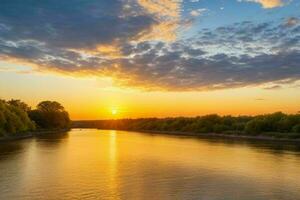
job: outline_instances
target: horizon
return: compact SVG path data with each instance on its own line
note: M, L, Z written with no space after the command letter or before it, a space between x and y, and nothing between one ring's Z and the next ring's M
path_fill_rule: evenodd
M71 121L101 121L120 120L129 120L148 119L154 119L183 118L194 118L207 116L212 115L216 115L222 117L228 117L226 116L235 117L255 117L265 115L265 116L274 114L279 113L290 115L296 115L300 114L300 111L299 111L292 113L287 113L280 111L276 111L267 113L253 114L233 114L231 113L227 114L209 113L205 113L201 115L189 115L191 116L186 115L162 116L154 116L134 117L120 117L119 112L120 111L115 108L109 111L112 117L108 118L96 119L98 118L84 119L74 119L70 118ZM20 99L0 99L1 100L3 100L7 102L12 101L20 101L24 103L28 106L31 111L35 110L38 108L36 104L36 106L32 106L28 105L28 104ZM43 100L46 101L50 101L60 103L54 100ZM63 107L65 111L69 112L64 107ZM43 102L42 100L40 103Z
M51 100L60 102L69 113L72 120L96 120L138 118L192 117L212 114L237 116L266 114L280 111L289 114L299 114L300 91L300 2L296 0L165 0L161 2L153 0L114 0L106 2L96 0L86 1L71 0L67 2L55 1L47 1L32 3L21 1L4 1L0 8L0 99L19 99L27 103L33 108L42 100Z

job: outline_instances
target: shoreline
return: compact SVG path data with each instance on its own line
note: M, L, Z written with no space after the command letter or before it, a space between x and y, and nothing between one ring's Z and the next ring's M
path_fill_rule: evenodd
M173 135L182 136L197 137L216 138L232 139L239 140L249 140L268 141L288 142L292 142L299 143L300 145L300 139L299 139L279 138L261 135L254 136L244 135L240 135L230 134L232 135L227 134L209 133L200 133L172 131L163 131L139 130L139 132L156 134Z
M113 130L126 131L135 131L143 133L160 135L164 135L194 137L216 138L224 139L241 140L264 141L285 142L289 142L300 144L300 139L280 138L262 135L252 136L248 135L244 135L215 133L201 133L191 132L169 131L165 131L143 130L131 130L119 129L115 129ZM8 136L0 137L0 142L11 141L26 139L49 134L56 134L65 132L69 131L73 129L89 129L89 128L81 128L76 127L72 128L55 130L41 130L30 132L20 133L12 136ZM95 129L102 130L110 130L112 129L107 129L97 128ZM91 128L90 129L94 129L95 128Z
M300 144L300 138L298 139L282 138L278 138L269 136L261 135L254 136L246 135L226 134L222 133L218 134L219 133L200 133L190 132L170 131L164 131L144 130L130 130L120 129L116 129L114 130L125 131L134 131L144 133L162 135L180 136L195 137L215 138L225 139L240 140L265 141L282 142L295 143ZM110 129L105 129L97 128L95 129L102 130L112 130Z
M29 132L20 133L12 135L13 136L8 136L0 137L0 142L12 141L25 139L32 138L38 136L40 136L50 134L56 134L66 132L72 129L69 128L68 129L64 129L48 130L41 130Z

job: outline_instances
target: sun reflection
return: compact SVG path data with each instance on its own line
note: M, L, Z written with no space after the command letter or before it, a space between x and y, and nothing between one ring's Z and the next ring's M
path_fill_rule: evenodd
M120 199L118 197L119 193L118 189L119 185L117 178L117 146L116 142L117 138L117 135L115 130L111 130L110 132L109 141L109 181L109 186L111 194L112 197L113 195L116 199Z
M110 132L109 145L109 152L110 164L115 165L116 155L116 132L115 130L111 130Z

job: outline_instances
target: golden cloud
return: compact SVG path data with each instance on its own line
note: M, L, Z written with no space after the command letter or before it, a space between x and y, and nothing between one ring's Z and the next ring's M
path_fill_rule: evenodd
M176 33L178 28L180 24L180 14L182 0L138 0L139 5L148 13L153 15L154 16L157 23L151 27L149 32L139 39L142 40L159 40L168 41L166 42L174 41L176 38Z
M268 9L282 6L284 5L284 1L282 0L247 0L245 1L251 2L260 3L263 7L264 8Z
M99 53L110 58L118 58L122 56L120 51L120 47L118 45L114 44L109 44L105 45L98 45L97 48L97 53Z
M278 7L283 5L283 2L280 0L259 0L259 4L260 2L264 8L271 8Z
M182 0L136 0L141 10L152 17L156 21L152 25L138 33L133 37L129 38L128 42L132 42L153 41L157 40L167 42L174 42L177 38L177 34L180 25L183 28L188 28L188 22L181 23L181 8ZM69 50L89 56L98 55L111 59L118 58L122 57L122 53L120 50L123 41L116 40L110 44L97 44L95 48L85 49L69 49ZM128 13L126 14L131 15L132 13L128 11L136 8L127 4L123 7Z

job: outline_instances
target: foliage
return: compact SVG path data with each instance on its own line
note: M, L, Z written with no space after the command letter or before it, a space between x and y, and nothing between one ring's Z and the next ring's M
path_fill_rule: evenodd
M293 130L294 133L299 133L300 135L300 124L298 124L294 126L292 130Z
M43 112L62 112L64 111L64 107L59 103L55 101L44 101L40 102L37 106L37 110L39 110Z
M14 100L8 101L0 100L0 135L3 136L9 134L21 133L22 132L33 130L35 129L35 126L28 116L27 111L28 107L25 103L18 100Z
M53 101L43 101L37 105L37 109L33 110L25 103L19 100L11 99L13 100L5 101L0 99L0 137L23 133L26 132L35 130L37 126L37 128L48 129L52 129L65 128L69 126L70 121L68 113L65 111L63 106L57 102Z
M31 107L30 107L25 103L20 100L14 99L10 99L12 100L7 101L8 104L18 107L27 112L31 110Z
M65 110L63 106L59 103L55 101L44 101L42 102L41 102L37 105L37 109L30 111L29 114L30 118L37 124L38 128L46 129L50 129L67 128L69 125L70 121L68 113Z
M187 132L192 133L216 133L225 134L264 135L274 137L281 137L300 138L300 114L285 114L281 112L276 112L276 113L264 115L253 116L220 116L215 114L191 118L182 117L158 119L159 118L137 119L107 120L89 121L78 121L73 123L73 127L84 128L120 129L125 130L141 130L156 131L179 132L183 133Z

